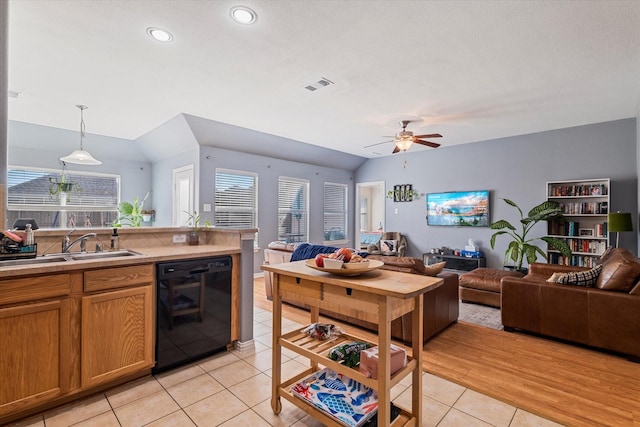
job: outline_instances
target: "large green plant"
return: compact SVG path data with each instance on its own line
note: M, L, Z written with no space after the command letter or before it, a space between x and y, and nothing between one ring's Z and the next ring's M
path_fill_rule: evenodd
M531 243L536 240L542 240L558 251L563 255L567 257L571 257L571 249L565 240L549 236L529 238L528 234L533 226L541 221L557 220L566 221L566 218L562 214L562 210L556 202L550 201L546 201L532 208L525 217L523 212L517 204L511 200L504 198L503 199L507 204L517 209L520 215L521 230L516 229L510 222L502 219L491 224L490 228L494 230L499 230L491 236L490 244L493 250L496 238L504 234L509 235L512 239L509 243L505 255L505 259L513 261L515 266L518 271L522 270L522 265L525 258L529 264L533 263L537 260L537 256L541 255L544 259L548 259L546 253L537 246Z
M144 205L150 193L147 193L143 200L140 202L137 196L133 199L133 203L125 201L121 202L118 207L119 217L114 221L113 226L120 227L123 225L128 225L131 227L140 227L143 220L142 213Z

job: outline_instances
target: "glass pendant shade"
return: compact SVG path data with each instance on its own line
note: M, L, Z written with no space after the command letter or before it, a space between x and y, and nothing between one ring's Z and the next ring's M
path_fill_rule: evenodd
M88 165L98 165L102 164L102 162L94 158L88 151L81 149L73 151L69 156L61 157L60 160L68 163Z
M83 141L85 134L85 125L83 117L83 112L87 107L83 105L76 105L76 107L80 109L81 113L80 132L80 149L73 151L70 155L60 158L61 161L68 163L87 165L99 165L103 163L95 158L87 151L83 149Z

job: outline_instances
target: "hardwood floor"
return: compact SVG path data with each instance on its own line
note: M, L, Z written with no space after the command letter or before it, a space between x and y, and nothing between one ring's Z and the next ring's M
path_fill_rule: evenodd
M476 325L460 322L450 327L425 345L423 356L423 369L433 374L557 422L573 426L640 426L640 364L631 362L621 357L520 333L512 333L495 330Z
M571 426L625 426L640 427L640 364L631 362L621 357L530 335L495 330L464 322L460 322L451 326L428 342L423 353L423 370L559 423ZM271 310L271 302L265 298L263 278L257 278L254 282L254 304L262 309ZM308 323L308 312L285 305L282 312L286 317L303 324ZM371 339L375 338L375 334L331 320L349 332Z

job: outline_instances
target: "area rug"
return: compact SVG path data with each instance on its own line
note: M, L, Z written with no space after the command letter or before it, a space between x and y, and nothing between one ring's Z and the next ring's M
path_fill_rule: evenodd
M467 303L460 301L459 308L459 315L458 320L464 322L471 323L498 330L504 330L503 326L501 322L501 313L500 309L479 304Z

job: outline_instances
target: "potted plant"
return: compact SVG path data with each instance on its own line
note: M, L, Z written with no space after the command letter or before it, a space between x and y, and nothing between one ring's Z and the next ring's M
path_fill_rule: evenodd
M153 217L154 213L155 215L155 210L151 209L152 210L143 210L141 211L142 217L142 221L147 222L148 222L152 221Z
M200 224L201 218L199 213L194 210L193 213L187 211L183 211L188 215L188 225L192 227L192 229L189 234L188 243L190 245L199 245L199 233L202 227L210 227L211 225L209 221L205 220L203 225Z
M524 271L522 265L525 258L529 264L534 263L539 255L547 259L546 253L537 246L531 243L536 240L542 240L567 257L571 257L571 250L566 241L554 237L548 236L529 238L528 234L533 226L541 221L557 220L566 221L566 218L562 214L562 210L556 201L546 201L532 208L525 218L523 212L516 203L508 199L502 198L507 204L517 209L520 215L521 230L519 231L508 221L502 219L492 223L489 227L493 230L501 230L494 233L491 237L490 244L493 250L496 238L501 235L505 234L509 235L512 239L505 252L505 259L513 262L516 270L522 272Z
M75 188L77 192L80 188L73 182L68 180L66 166L65 162L62 162L62 171L59 179L49 177L50 185L49 191L52 197L52 198L59 195L63 193L69 193Z
M125 201L121 202L118 207L119 216L111 226L119 227L123 225L128 225L131 227L140 227L143 220L142 209L150 193L148 192L142 201L139 203L139 199L136 195L132 203Z

